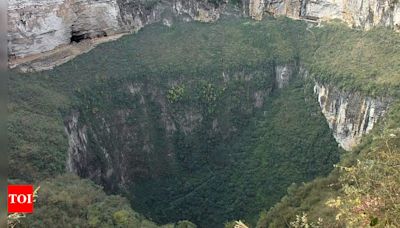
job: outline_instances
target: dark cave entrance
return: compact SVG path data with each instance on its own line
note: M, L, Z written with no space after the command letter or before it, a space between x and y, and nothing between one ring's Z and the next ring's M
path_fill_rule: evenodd
M75 31L73 31L71 32L70 43L78 43L82 41L82 40L94 38L107 37L107 33L105 31L101 31L94 34L90 34L86 33L80 34L82 33Z
M72 32L71 34L70 43L78 43L87 38L86 34L79 34L75 32Z

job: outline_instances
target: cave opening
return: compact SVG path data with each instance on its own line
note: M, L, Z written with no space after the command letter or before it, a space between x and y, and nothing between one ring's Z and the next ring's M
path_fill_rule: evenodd
M81 32L77 31L73 31L71 32L70 43L78 43L86 39L99 38L103 37L107 37L108 35L106 31L100 31L92 34L84 33L82 34Z
M71 32L70 43L78 43L85 39L87 39L87 35L85 34L81 34L78 32L73 32L75 31Z

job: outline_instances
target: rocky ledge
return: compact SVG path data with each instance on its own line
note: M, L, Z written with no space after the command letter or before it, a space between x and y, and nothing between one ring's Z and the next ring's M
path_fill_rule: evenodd
M371 131L378 121L382 119L388 110L392 99L388 97L373 97L367 96L358 92L350 92L339 89L333 85L326 83L321 83L314 79L312 81L314 85L314 91L322 112L326 119L328 124L332 131L334 137L340 146L347 151L353 150L361 141L362 137ZM296 68L296 64L277 65L275 69L276 75L276 83L279 88L283 88L297 75L308 81L310 77L309 72L302 66Z
M243 7L248 14L254 19L259 20L268 15L276 16L281 15L297 19L304 19L310 21L314 21L338 19L343 21L354 27L359 27L365 29L369 29L376 26L383 26L392 28L396 30L400 30L400 3L396 0L357 0L353 1L345 0L247 0L243 2Z
M386 113L389 107L390 99L384 97L376 98L365 96L359 93L342 91L332 86L316 83L314 87L314 92L317 96L322 112L326 118L336 140L342 148L349 151L351 150L360 143L362 136L370 132L374 126Z
M218 19L224 4L218 6L207 1L197 0L40 0L36 1L28 0L10 0L8 10L8 48L10 67L15 67L21 62L28 62L20 59L24 58L29 61L35 60L38 55L47 52L61 48L85 40L113 36L119 34L129 33L137 31L147 24L158 22L162 22L169 26L177 16L184 20L194 20L206 22L214 21ZM42 70L38 65L36 70ZM46 65L43 69L50 69Z

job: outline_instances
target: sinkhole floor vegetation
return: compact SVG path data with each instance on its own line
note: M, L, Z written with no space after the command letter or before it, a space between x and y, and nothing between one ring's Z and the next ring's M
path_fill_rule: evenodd
M399 90L400 42L392 32L381 29L365 32L353 30L336 23L310 29L306 23L282 18L256 21L226 18L212 24L196 23L178 23L170 27L151 25L134 35L126 36L116 41L100 45L92 51L50 71L31 74L10 73L8 130L10 150L10 178L12 182L29 182L42 183L43 191L39 195L37 212L24 220L22 226L38 225L51 227L72 224L84 226L134 226L151 227L157 226L132 209L160 224L173 223L179 220L189 220L202 227L220 227L228 221L242 217L251 224L256 224L259 212L270 208L286 194L286 189L293 183L308 182L320 176L327 184L331 180L338 180L339 176L325 178L339 160L339 150L312 94L309 82L295 72L287 88L277 89L275 83L275 67L290 64L297 73L301 65L310 70L310 78L333 84L344 90L356 90L371 96L398 96ZM118 193L128 198L130 205L123 197L107 196L96 198L91 196L105 193L92 182L65 174L67 157L68 142L64 127L71 112L79 112L79 126L87 129L87 161L77 172L82 178L90 178L102 185L107 193ZM325 195L304 206L299 202L308 196L298 196L305 187L291 187L288 196L268 213L263 213L257 225L278 224L310 209L315 202L320 202L336 194L322 184ZM169 225L178 227L192 224L187 221ZM328 215L334 214L333 209L326 209ZM310 213L313 219L318 219L319 215ZM77 192L81 196L74 201ZM289 207L288 202L297 202Z

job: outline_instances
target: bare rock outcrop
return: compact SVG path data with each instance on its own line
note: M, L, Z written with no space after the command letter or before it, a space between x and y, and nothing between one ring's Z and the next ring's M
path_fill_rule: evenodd
M369 29L376 26L381 26L390 27L396 30L400 30L400 2L393 0L338 0L255 0L246 0L247 4L249 4L248 13L253 19L260 19L267 15L272 15L276 16L281 15L298 19L319 20L327 20L338 19L344 21L350 25L355 27L359 27L365 29Z
M322 113L324 114L336 140L342 148L349 151L359 144L362 136L370 132L378 121L384 116L388 109L390 102L390 98L374 98L355 93L342 91L332 86L316 83L314 87L314 92L318 97L318 101L320 105Z
M198 0L164 0L160 1L154 0L46 0L10 0L8 10L8 48L9 58L12 60L46 52L62 46L68 45L72 42L78 42L82 40L124 33L134 32L146 25L160 21L166 24L172 23L173 18L177 16L181 16L188 20L196 20L206 22L214 21L218 19L222 8L206 1Z

